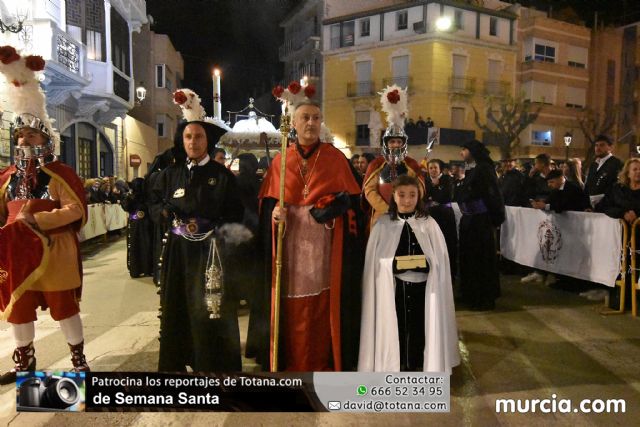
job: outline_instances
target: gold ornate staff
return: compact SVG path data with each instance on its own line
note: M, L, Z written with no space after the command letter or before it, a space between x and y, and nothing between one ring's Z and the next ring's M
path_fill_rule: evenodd
M273 326L274 330L273 335L273 344L271 362L271 372L278 372L278 366L279 329L280 321L280 297L282 270L283 241L285 225L283 222L278 222L278 228L276 262L276 276L273 306L273 316L274 314ZM285 185L286 163L286 154L288 139L290 128L290 118L288 114L288 103L284 101L283 115L282 113L280 126L281 138L280 179L279 198L279 206L282 213L285 206Z

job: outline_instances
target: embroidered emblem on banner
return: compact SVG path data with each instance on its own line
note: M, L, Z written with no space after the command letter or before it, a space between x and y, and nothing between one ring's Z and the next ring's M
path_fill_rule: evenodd
M538 227L538 232L537 234L540 251L543 261L548 264L554 264L558 258L563 245L562 235L559 228L550 220L545 220L540 223Z
M8 273L6 270L2 269L0 269L0 285L2 285L7 281L8 277Z
M180 198L184 196L185 194L185 190L184 188L180 188L176 190L173 195L173 198Z

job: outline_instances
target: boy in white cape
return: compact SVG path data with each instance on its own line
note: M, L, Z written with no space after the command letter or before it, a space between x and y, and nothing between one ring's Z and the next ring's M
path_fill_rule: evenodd
M451 373L452 367L458 365L460 361L449 261L446 244L442 233L435 221L429 216L419 195L419 184L415 178L401 175L393 184L393 196L388 213L380 218L373 228L368 241L363 279L363 301L358 370L381 372L416 371Z

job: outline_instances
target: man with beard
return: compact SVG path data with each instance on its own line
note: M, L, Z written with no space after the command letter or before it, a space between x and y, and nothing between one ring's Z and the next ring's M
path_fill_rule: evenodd
M585 184L585 192L590 196L599 196L598 201L610 190L617 181L618 175L623 166L623 162L612 154L613 144L611 140L606 135L599 135L596 139L594 147L595 153L595 160L589 167L588 173Z
M493 162L490 157L488 149L480 141L472 140L462 145L461 156L465 162L466 177L456 192L456 198L462 214L459 226L459 253L462 296L472 310L494 310L495 300L500 294L500 289L495 229L505 220L505 211L503 199L498 189L497 180Z
M186 365L199 372L241 371L240 342L237 312L238 302L230 288L224 285L226 273L224 258L220 252L222 247L215 233L226 224L242 222L243 209L237 194L236 180L233 174L219 163L212 160L210 154L219 138L226 130L223 123L206 117L198 96L187 88L174 93L174 102L182 108L186 120L177 129L174 147L175 163L161 172L154 186L157 202L153 207L156 216L162 216L170 229L161 259L161 307L159 371L186 371Z

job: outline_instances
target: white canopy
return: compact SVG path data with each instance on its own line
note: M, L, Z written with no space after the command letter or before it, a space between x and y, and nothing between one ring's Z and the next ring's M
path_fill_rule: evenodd
M221 137L220 144L228 147L245 146L254 147L260 145L260 134L265 132L269 145L279 145L281 136L280 132L275 128L271 122L263 117L258 117L254 111L250 111L248 119L238 120L230 131Z

